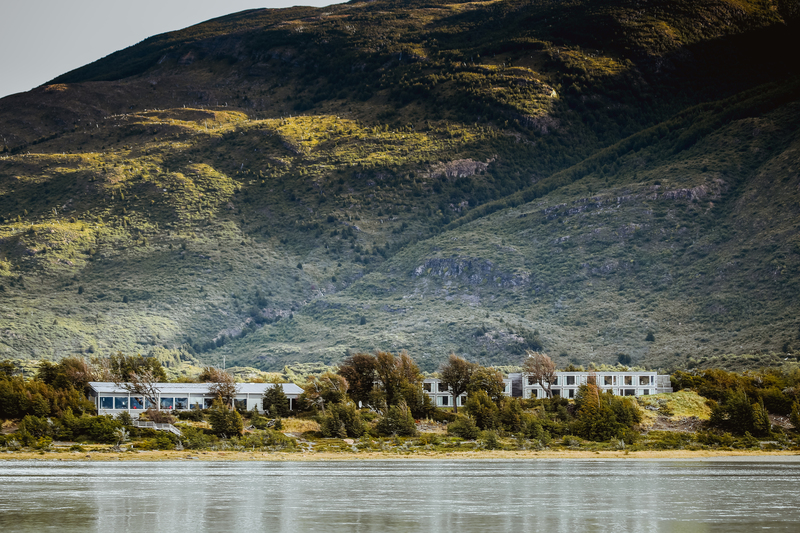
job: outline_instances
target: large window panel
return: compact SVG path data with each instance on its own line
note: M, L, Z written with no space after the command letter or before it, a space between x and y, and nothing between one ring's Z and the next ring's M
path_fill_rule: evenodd
M133 410L142 410L144 407L144 402L143 398L137 397L131 397L130 400L130 408Z
M188 409L189 407L189 402L188 397L176 397L175 400L175 409L184 410Z
M115 408L116 409L128 409L128 398L126 397L118 397L114 398Z
M100 398L100 408L103 409L113 409L113 403L114 397L102 396Z

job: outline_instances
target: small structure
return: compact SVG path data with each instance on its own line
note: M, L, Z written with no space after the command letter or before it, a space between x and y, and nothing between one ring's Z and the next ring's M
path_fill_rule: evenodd
M209 391L210 383L156 383L155 386L159 393L156 405L152 405L150 401L111 382L90 382L89 399L95 403L98 414L108 414L115 415L125 410L137 419L139 413L150 408L155 408L166 411L177 411L210 408L216 396ZM262 398L265 391L274 385L270 383L237 383L234 405L237 409L250 410L254 408L263 413ZM296 400L303 391L300 387L292 383L281 383L280 385L289 401L289 410L294 410Z

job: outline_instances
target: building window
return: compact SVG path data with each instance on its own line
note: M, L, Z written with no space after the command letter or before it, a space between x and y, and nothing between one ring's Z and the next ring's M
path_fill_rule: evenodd
M552 396L555 397L560 397L561 395L561 391L558 389L554 389L556 390L552 390Z
M643 390L642 394L644 395L648 395L650 394L650 390L648 389L643 389Z
M432 392L432 388L431 383L423 383L423 388L425 392Z
M635 396L635 389L624 389L623 395L626 396Z
M536 389L532 389L534 390L530 390L530 398L538 398L538 390Z
M449 398L445 396L446 397L440 397L441 404L440 405L444 406L448 406L449 404Z
M555 376L553 380L552 385L558 385L559 383L559 377L557 376Z
M575 383L575 376L571 376L573 375L569 376L566 376L566 385L574 385Z
M633 385L633 376L624 376L624 385L628 386Z
M170 397L162 397L160 400L160 409L167 410L173 409L174 407L174 398Z
M438 391L441 392L448 392L448 388L446 384L442 383L439 383L438 386Z
M116 409L128 409L128 398L126 397L118 397L114 398L115 408Z
M639 385L648 385L652 383L651 378L651 376L640 376L639 381Z
M247 400L245 399L234 399L234 408L237 410L242 411L246 411L247 409Z
M568 397L573 400L575 391L574 389L569 389L568 393Z
M145 408L148 409L152 409L157 407L151 400L146 398L145 401Z
M189 398L175 398L175 409L184 410L188 409L189 404L188 399Z
M536 383L536 382L532 376L528 376L527 378L527 382L529 386L537 384Z
M143 398L139 397L131 397L130 400L130 408L134 410L142 410L144 405Z
M204 408L203 407L199 401L196 401L193 405L192 403L191 409L199 410Z
M613 385L612 376L604 376L603 378L603 382L604 386L611 386Z
M100 408L103 409L113 409L113 397L100 396Z
M204 397L203 402L204 409L208 409L211 408L215 399L216 398L205 398Z

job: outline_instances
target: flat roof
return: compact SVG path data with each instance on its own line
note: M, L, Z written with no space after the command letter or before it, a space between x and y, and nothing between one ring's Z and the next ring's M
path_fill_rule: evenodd
M156 389L162 394L209 394L209 387L213 383L164 383L160 382L154 384ZM237 394L258 394L263 395L264 391L274 385L271 383L236 383ZM127 393L130 392L112 382L89 382L89 386L97 393ZM285 394L290 395L298 395L303 392L302 388L293 383L280 383Z

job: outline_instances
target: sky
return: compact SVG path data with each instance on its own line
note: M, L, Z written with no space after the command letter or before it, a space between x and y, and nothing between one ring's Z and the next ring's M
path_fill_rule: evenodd
M217 17L253 8L276 8L296 5L323 6L341 2L334 0L128 0L3 0L0 22L0 98L37 87L62 74L139 42L150 36L184 28Z

